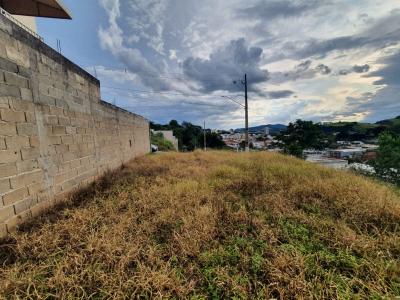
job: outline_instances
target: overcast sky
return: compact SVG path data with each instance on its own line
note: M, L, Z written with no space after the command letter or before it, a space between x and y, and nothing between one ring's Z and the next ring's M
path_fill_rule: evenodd
M319 121L375 121L400 115L400 0L394 0L289 0L284 1L264 0L89 0L84 1L64 0L74 16L73 21L39 19L39 32L49 44L55 46L57 38L61 40L63 54L100 79L103 99L140 114L156 122L166 122L171 119L184 120L200 124L205 120L211 128L234 128L243 126L244 112L240 106L220 96L226 95L243 102L243 87L240 82L246 72L249 84L250 125L273 123L286 123L298 118Z

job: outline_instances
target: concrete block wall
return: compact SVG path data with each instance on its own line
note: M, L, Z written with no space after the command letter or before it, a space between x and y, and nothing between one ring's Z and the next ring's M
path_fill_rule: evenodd
M149 122L142 117L126 111L100 100L100 85L99 81L55 51L4 17L0 14L0 237L5 235L27 219L38 214L45 208L49 207L72 191L93 181L109 169L113 169L138 156L148 153L150 148L149 133Z

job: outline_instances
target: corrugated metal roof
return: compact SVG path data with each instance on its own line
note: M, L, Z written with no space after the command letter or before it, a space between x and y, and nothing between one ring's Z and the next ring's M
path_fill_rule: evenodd
M40 17L44 17L66 19L72 19L70 12L67 9L62 3L61 0L0 0L0 6L4 9L11 14L20 15Z

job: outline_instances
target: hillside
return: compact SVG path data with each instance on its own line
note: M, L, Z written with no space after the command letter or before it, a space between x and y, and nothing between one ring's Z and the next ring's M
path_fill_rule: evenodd
M287 126L282 124L268 124L266 125L261 125L257 126L249 127L249 132L252 133L261 132L265 132L265 130L268 126L270 133L271 134L278 134L282 131L286 130ZM239 128L234 130L236 131L234 132L243 133L245 132L245 128Z
M397 192L386 186L358 176L321 167L278 154L267 153L196 152L183 154L175 153L151 155L136 160L117 172L106 176L104 180L73 197L68 203L55 209L0 243L0 298L140 298L182 298L203 299L207 298L312 299L391 298L400 294L400 198Z
M327 134L331 134L335 133L338 140L362 140L377 139L380 133L388 131L400 134L400 116L396 118L379 121L375 123L342 122L324 123L322 125L322 130Z

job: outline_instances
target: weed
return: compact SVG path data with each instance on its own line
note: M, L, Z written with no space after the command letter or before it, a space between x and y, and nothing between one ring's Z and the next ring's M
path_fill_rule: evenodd
M79 192L0 242L0 298L57 298L128 299L132 298L211 299L231 298L236 299L389 299L400 295L400 193L389 186L349 173L327 169L285 156L271 153L257 153L205 152L197 151L193 153L168 153L146 156L135 160Z

